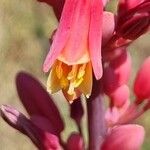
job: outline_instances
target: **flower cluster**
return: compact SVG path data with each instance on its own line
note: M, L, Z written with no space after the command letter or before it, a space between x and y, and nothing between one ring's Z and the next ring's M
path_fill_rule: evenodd
M150 29L150 0L119 0L118 3L117 15L104 10L109 0L37 0L43 2L45 2L52 7L59 22L59 26L53 35L50 49L43 66L44 72L50 72L47 82L47 90L51 94L61 90L66 99L69 101L70 112L70 116L75 122L79 132L71 133L66 142L60 137L65 125L59 111L51 97L40 84L38 81L28 74L24 73L17 74L16 82L18 94L22 103L26 109L30 117L28 118L17 110L4 104L1 108L1 113L4 120L13 127L29 137L39 150L58 150L62 149L71 150L82 150L86 149L95 150L115 150L119 149L126 150L139 150L144 140L145 132L143 127L132 122L150 108L150 73L149 69L150 63L150 56L145 60L136 76L134 83L134 88L135 100L130 101L130 91L128 83L132 67L132 57L127 49L131 43ZM88 134L89 141L87 145L84 141L84 137L82 132L81 123L82 118L85 113L82 104L81 97L82 93L87 99ZM109 103L106 109L103 109L104 104L102 102L106 94L109 99Z

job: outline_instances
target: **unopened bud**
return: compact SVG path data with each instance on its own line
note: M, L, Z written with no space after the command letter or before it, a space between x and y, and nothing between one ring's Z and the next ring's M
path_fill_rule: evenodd
M130 19L128 20L118 28L117 33L119 36L124 38L125 39L134 40L141 36L143 34L147 31L149 26L150 26L150 15L147 13L142 13L137 15L136 15Z
M121 85L121 86L116 89L116 90L112 92L110 96L113 106L120 107L122 107L126 102L129 98L129 87L126 85Z
M134 85L134 91L136 95L139 102L143 101L142 100L150 98L150 68L149 70L150 66L150 57L148 57L144 62L139 71L137 74Z

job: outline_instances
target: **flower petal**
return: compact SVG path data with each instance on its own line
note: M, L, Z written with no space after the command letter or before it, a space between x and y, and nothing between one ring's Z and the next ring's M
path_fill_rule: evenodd
M101 0L103 1L103 5L106 6L106 4L107 4L109 0Z
M58 56L65 46L65 44L66 44L69 37L71 31L71 27L73 19L73 17L76 7L76 1L78 0L66 0L63 10L62 15L60 21L60 25L59 23L58 30L56 32L55 37L52 44L49 52L45 60L43 67L44 72L48 72L51 67L55 61Z
M78 88L80 89L78 90L82 92L80 93L83 93L88 99L90 95L91 95L93 82L92 69L91 65L92 64L88 63L86 68L85 73L84 79Z
M41 129L47 132L57 135L57 133L56 129L53 125L52 122L51 122L46 118L42 116L32 115L30 118L31 122Z
M90 13L90 2L88 1L81 0L76 3L76 10L74 15L73 20L71 27L71 31L69 39L65 47L61 53L61 55L59 58L59 60L64 61L62 62L69 64L67 65L80 64L85 63L89 61L88 44L88 33L89 29Z
M49 95L48 94L38 81L28 74L26 73L20 73L17 75L16 82L18 94L23 104L30 116L35 115L43 116L48 119L51 122L58 132L59 134L63 129L64 127L62 119L58 110L56 106Z
M59 91L60 89L61 91L60 81L57 76L56 72L57 60L56 62L53 66L48 77L47 82L47 91L52 94Z
M115 17L113 13L104 11L103 14L103 21L102 36L102 43L104 47L105 45L108 41L109 41L113 34L115 27Z
M101 0L91 0L91 7L90 18L91 16L90 22L89 39L89 45L90 55L92 63L93 69L96 79L100 79L102 75L102 69L101 52L101 48L102 32L102 26L103 10L103 5Z

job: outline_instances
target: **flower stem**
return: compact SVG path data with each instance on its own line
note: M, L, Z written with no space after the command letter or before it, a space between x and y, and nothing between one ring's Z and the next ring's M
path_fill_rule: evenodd
M89 150L99 150L106 132L106 127L104 117L105 112L104 112L103 95L103 90L101 81L97 81L94 79L93 85L93 89L92 93L90 97L91 98L87 100L87 106L88 118L88 122L89 140Z

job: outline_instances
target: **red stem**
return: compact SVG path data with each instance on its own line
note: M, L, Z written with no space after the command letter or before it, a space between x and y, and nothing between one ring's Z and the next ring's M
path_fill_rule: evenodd
M106 132L106 127L104 118L105 110L104 112L103 95L102 85L101 81L98 81L94 80L92 95L91 94L90 99L87 100L87 106L88 118L88 122L89 140L89 150L99 150Z

